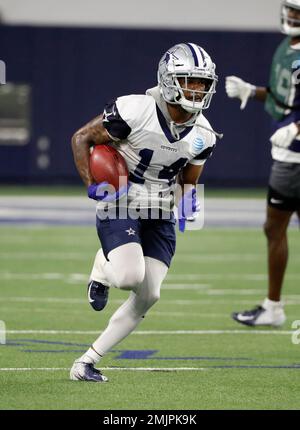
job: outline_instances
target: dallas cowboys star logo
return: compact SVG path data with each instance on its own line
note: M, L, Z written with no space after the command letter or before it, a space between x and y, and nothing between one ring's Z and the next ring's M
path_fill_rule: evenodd
M130 235L135 235L135 229L134 231L131 227L127 230L126 231L130 237Z

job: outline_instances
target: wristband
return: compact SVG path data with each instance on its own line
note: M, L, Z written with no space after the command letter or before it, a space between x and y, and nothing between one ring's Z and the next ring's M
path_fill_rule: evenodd
M252 85L251 88L251 90L250 97L253 98L256 96L256 91L257 87Z

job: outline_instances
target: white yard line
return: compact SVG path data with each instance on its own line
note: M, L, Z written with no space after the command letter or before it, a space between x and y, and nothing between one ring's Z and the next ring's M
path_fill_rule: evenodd
M243 288L239 289L207 289L207 290L203 292L203 294L210 295L222 296L227 295L243 295L241 296L248 295L252 295L265 294L267 290L257 289L248 289ZM300 300L300 295L298 297Z
M184 254L180 253L176 253L173 260L188 262L209 262L213 263L218 262L227 262L242 261L244 262L263 261L267 258L266 254L246 254L242 253L238 254L229 254L225 253L221 254L203 254L199 253L195 254L190 254L186 253ZM293 258L298 260L297 255Z
M88 282L88 274L84 274L74 273L70 274L53 272L47 273L24 273L4 272L0 272L0 279L7 280L7 281L12 280L30 280L34 281L47 280L61 280L77 282Z
M175 283L164 283L161 288L165 290L191 290L206 289L210 287L212 286L209 284L191 283L187 284L179 283L173 284Z
M73 304L77 303L78 304L86 303L87 301L83 299L62 298L48 297L42 298L41 296L40 298L34 297L0 297L0 301L3 302L11 301L14 302L18 302L49 303L58 303Z
M203 318L226 318L230 315L229 314L221 313L205 313L199 312L195 313L188 312L188 316L192 317ZM179 312L159 311L154 311L150 310L149 313L151 315L157 315L163 317L174 316L178 316L182 317L187 316L187 312Z
M231 334L240 334L257 335L255 334L264 335L291 335L295 331L271 330L254 330L245 328L245 330L159 330L137 331L133 331L131 335L189 335L208 335ZM73 334L99 334L103 331L88 330L6 330L6 334Z
M267 258L266 254L246 253L222 253L220 254L216 253L194 254L186 253L175 253L174 260L182 261L201 262L222 262L241 261L246 262L261 261ZM86 252L54 252L0 252L0 259L29 260L43 259L50 260L86 260L91 258ZM300 257L296 255L291 257L294 261L299 261Z
M194 281L198 280L205 281L209 281L218 280L222 281L226 280L251 281L263 281L267 280L267 273L253 273L249 274L241 273L218 273L220 274L212 273L200 273L198 274L168 274L166 278L168 280L173 280ZM285 276L285 280L300 280L300 274L291 274L287 273Z
M165 281L201 281L199 282L208 281L222 281L226 280L249 281L259 282L267 280L267 274L265 273L248 274L242 273L222 273L218 274L212 273L201 273L197 274L168 274ZM64 280L68 282L86 282L88 278L88 274L82 273L63 273L59 272L39 273L18 273L7 271L0 271L0 279L9 280L60 280ZM287 273L284 279L292 281L295 280L300 280L300 274L291 274ZM181 285L187 285L186 283Z
M188 312L189 317L196 317L197 319L210 318L228 318L230 313L216 313ZM187 315L187 312L183 312L161 311L155 311L151 310L151 316L155 315L167 318L173 316L183 317ZM34 307L34 313L43 313L41 314L56 313L57 315L57 308L40 308ZM9 306L1 307L1 312L5 312L12 313L15 309L14 305ZM32 313L33 311L31 307L29 308L24 308L18 309L18 314L23 313ZM76 309L69 309L68 312L72 311L77 312L79 311Z
M187 306L196 305L200 306L203 305L207 305L220 304L220 301L216 303L216 300L222 297L222 303L226 303L234 305L251 305L255 304L254 300L234 300L230 297L226 298L226 295L221 294L214 297L216 298L212 300L202 299L196 299L192 300L182 299L161 299L158 304L165 305L174 305ZM5 302L6 306L8 302L19 303L62 303L67 305L80 304L87 304L87 299L72 298L42 297L30 297L10 296L8 297L0 297L0 302ZM285 295L283 299L285 305L300 305L300 296L290 295ZM123 299L110 299L110 304L122 304L126 299L125 295ZM262 290L257 290L257 295L259 295L263 292L266 292ZM209 295L214 295L212 294L206 294ZM245 294L240 294L243 296Z
M73 253L67 252L0 252L0 259L29 260L43 259L50 260L85 260L91 258L83 252L71 252Z
M203 371L208 369L206 368L191 367L157 368L135 367L124 367L120 368L112 367L102 367L101 370L106 371L157 371L165 372L188 371ZM0 368L0 372L3 371L5 372L10 371L70 371L70 368Z

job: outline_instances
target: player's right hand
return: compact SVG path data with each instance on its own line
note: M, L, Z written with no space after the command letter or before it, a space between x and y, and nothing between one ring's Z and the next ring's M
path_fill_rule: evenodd
M89 184L87 191L89 199L90 198L97 201L112 202L119 200L120 198L126 194L127 194L131 184L129 181L128 184L121 187L117 191L113 192L110 191L112 191L111 186L107 183L109 182L102 182L98 184L95 183L90 185Z
M250 84L235 76L227 76L225 82L225 89L228 96L228 97L233 98L239 98L241 101L240 109L242 110L246 107L249 97L253 96L256 88L255 86Z

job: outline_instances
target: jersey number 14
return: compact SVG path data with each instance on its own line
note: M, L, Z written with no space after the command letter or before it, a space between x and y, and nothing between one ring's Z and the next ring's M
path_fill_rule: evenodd
M139 152L141 159L139 163L136 167L133 173L130 173L129 180L135 183L144 184L145 181L144 174L148 168L152 159L154 151L149 149L144 149ZM163 179L168 180L168 186L175 182L175 178L178 173L186 164L188 160L187 158L179 158L177 161L168 166L163 166L161 170L158 175L158 179Z

